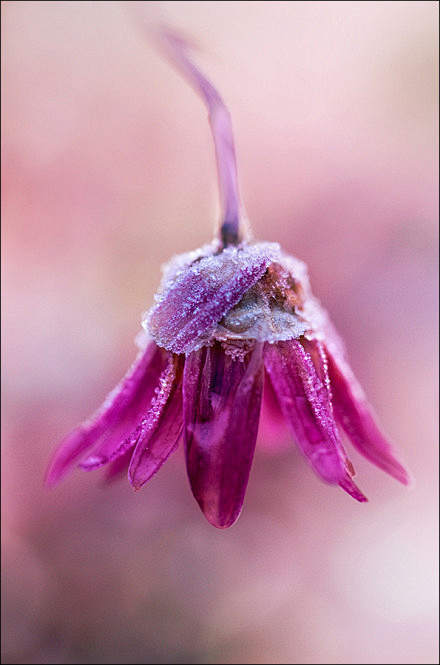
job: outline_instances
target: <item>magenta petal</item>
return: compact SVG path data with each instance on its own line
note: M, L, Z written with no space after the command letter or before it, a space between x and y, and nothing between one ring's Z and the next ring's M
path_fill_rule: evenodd
M291 428L300 449L317 473L326 481L332 483L338 483L348 476L346 457L333 417L327 387L318 377L311 358L305 351L298 340L291 340L274 344L266 343L264 350L265 366L271 378L282 411Z
M355 447L369 460L390 475L406 485L411 484L411 477L399 460L393 447L380 430L374 419L372 409L367 400L362 389L344 358L336 353L332 354L327 351L332 389L335 415L338 420Z
M100 444L104 450L116 448L135 427L138 421L139 412L147 409L154 393L158 378L164 363L165 352L157 347L155 343L151 343L137 358L123 379L107 397L102 405L89 420L83 423L67 436L60 444L51 462L46 475L46 484L51 487L56 485L86 451L96 444ZM95 457L95 466L100 466Z
M130 438L131 442L135 447L129 468L129 479L134 488L138 489L152 477L160 468L169 456L176 448L182 433L183 424L182 409L182 381L184 356L172 356L161 376L159 384L159 389L146 416Z
M368 502L367 498L361 491L348 475L339 482L339 486L351 496L355 499L360 502Z
M219 254L204 257L181 269L172 281L167 284L156 305L150 310L145 323L150 333L160 346L178 354L183 353L187 354L201 347L204 343L199 337L205 333L223 317L262 276L272 261L278 256L279 248L275 243L259 243L242 247L228 247Z
M221 344L216 342L212 347L205 347L192 353L185 362L183 398L184 418L184 435L187 470L193 494L209 522L218 528L227 528L236 521L241 511L251 468L257 434L263 387L262 345L258 342L244 358L237 357L227 354Z
M266 371L264 381L264 386L261 410L259 430L259 442L265 449L275 451L280 450L289 444L289 429L285 418L280 408L278 400L271 382L270 376Z
M109 428L105 431L96 443L91 454L85 459L81 461L80 465L83 470L90 471L100 467L126 453L126 451L135 448L132 436L133 432L147 412L149 408L158 386L162 370L171 357L169 353L155 346L147 372L138 382L137 387L132 394L130 400L119 414L118 420Z
M301 342L304 349L311 359L314 367L324 389L321 393L325 404L325 408L328 412L331 419L331 423L336 433L336 443L341 459L343 459L349 477L355 476L355 471L340 438L339 433L336 429L334 417L332 398L331 384L329 372L328 359L326 350L323 344L320 340L314 339L309 340L304 337Z
M128 448L119 456L110 462L106 468L105 479L106 482L110 483L119 478L122 474L126 474L127 472L132 455L132 448Z

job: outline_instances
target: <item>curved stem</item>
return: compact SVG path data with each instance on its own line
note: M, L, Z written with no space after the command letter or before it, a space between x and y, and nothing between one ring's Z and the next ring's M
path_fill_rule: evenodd
M217 91L210 82L189 59L187 52L189 45L184 39L167 29L163 29L161 33L175 62L181 71L200 95L208 109L211 128L215 146L218 179L222 212L222 222L220 228L220 235L224 246L239 243L241 239L240 226L240 205L238 187L236 160L231 119L228 109Z

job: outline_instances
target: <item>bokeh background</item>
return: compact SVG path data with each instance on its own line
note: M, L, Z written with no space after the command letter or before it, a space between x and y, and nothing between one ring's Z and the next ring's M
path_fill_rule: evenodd
M438 236L438 88L438 2L41 2L2 2L3 419L2 505L3 509L2 663L438 663L438 409ZM315 294L322 300L345 339L351 361L382 423L416 477L415 488L405 489L348 448L370 503L362 505L319 481L289 441L277 449L258 445L242 516L230 530L218 531L206 523L189 489L180 449L142 491L135 494L125 479L105 487L102 475L76 472L54 492L42 488L44 470L58 440L97 407L134 359L141 314L151 305L163 261L210 240L219 216L214 156L206 112L199 99L154 48L139 26L160 21L185 32L200 48L196 59L227 100L235 129L242 195L256 238L281 242L286 250L308 262Z

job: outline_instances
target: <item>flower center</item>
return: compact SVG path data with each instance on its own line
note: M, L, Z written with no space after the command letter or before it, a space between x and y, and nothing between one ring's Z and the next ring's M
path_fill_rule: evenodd
M274 263L267 270L264 276L244 294L241 300L220 320L212 334L212 338L223 341L230 340L247 340L252 339L273 342L301 337L308 327L300 312L303 301L300 285L295 281L291 275L278 264Z

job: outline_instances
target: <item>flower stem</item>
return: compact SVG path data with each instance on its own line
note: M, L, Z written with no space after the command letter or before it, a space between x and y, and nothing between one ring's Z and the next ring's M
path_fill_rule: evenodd
M220 228L220 236L224 246L238 244L241 240L240 225L240 202L238 188L236 160L231 120L229 112L222 98L211 83L192 62L186 53L190 45L181 37L167 29L163 29L161 33L175 62L184 75L194 87L203 100L208 109L210 122L215 148L222 217Z

